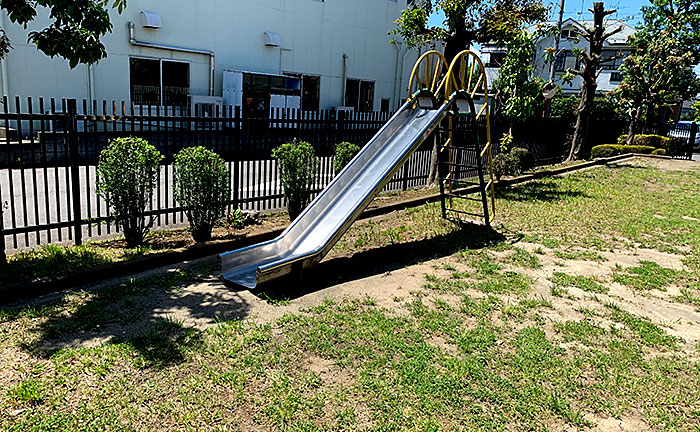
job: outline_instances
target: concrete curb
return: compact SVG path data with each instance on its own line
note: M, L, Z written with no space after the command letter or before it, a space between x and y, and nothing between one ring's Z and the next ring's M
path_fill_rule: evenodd
M232 240L214 240L204 244L176 249L158 254L142 256L126 261L106 264L72 274L56 277L47 277L28 282L20 282L0 288L0 304L10 303L15 301L59 291L81 285L133 274L156 268L194 260L255 244L272 239L279 235L285 228L280 228L256 233L252 235ZM665 158L661 156L626 154L607 158L602 158L576 165L538 172L495 182L495 188L502 188L539 179L637 157ZM370 218L440 200L440 194L432 194L383 206L368 209L360 216L359 220ZM477 187L470 187L459 190L466 193L479 191Z

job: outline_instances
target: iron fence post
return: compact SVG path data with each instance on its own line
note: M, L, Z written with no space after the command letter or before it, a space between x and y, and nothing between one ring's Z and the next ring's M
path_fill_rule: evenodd
M697 134L697 128L698 130L697 123L692 121L691 125L688 144L687 157L691 161L693 156L693 151Z
M75 245L82 245L82 219L81 208L80 185L80 175L79 168L80 158L78 146L77 127L77 99L69 99L67 102L67 126L69 138L69 158L70 162L72 206L74 235L74 241Z
M6 247L4 231L4 223L3 210L4 204L0 195L0 265L7 264Z
M233 201L234 203L233 210L240 208L239 178L240 174L240 164L242 151L241 150L242 134L241 107L239 106L235 106L234 113L234 135L232 165L233 163Z

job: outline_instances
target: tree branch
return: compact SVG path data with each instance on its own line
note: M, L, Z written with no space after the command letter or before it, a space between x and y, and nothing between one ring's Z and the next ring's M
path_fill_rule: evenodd
M622 31L623 30L623 26L621 25L617 28L607 33L604 33L602 38L604 39L602 40L607 40L609 37L614 35Z

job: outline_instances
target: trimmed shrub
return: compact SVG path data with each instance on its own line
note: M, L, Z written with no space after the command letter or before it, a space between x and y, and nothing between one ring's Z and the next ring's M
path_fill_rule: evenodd
M660 149L656 149L651 153L654 155L666 155L666 150L659 148Z
M519 167L520 161L518 157L514 154L510 152L499 152L493 159L493 165L494 175L496 176L497 180L501 180L502 177L508 175L516 175L520 173Z
M682 156L686 153L688 149L688 145L686 140L682 138L678 137L667 137L667 144L665 148L666 154L670 156Z
M626 145L628 135L626 134L622 134L618 137L617 142L617 144L620 145Z
M618 155L631 153L650 154L656 149L651 146L643 146L633 145L629 146L625 145L609 144L593 146L591 153L591 158L604 158Z
M504 176L516 176L521 174L526 170L534 167L535 164L534 157L530 151L524 148L514 147L507 151L507 147L501 146L501 151L493 158L493 163L494 174L499 181Z
M145 140L134 137L125 137L112 140L107 147L101 152L97 169L97 193L108 202L112 209L113 219L123 231L128 247L136 247L141 245L145 236L152 226L153 216L147 219L144 215L147 205L150 201L156 184L158 171L163 157L159 151Z
M334 171L336 175L351 161L360 150L360 147L355 144L348 142L341 142L335 146L335 152L333 165L334 167Z
M202 146L184 148L177 153L174 158L174 197L184 207L190 226L193 239L197 242L207 241L211 239L211 232L214 225L223 215L230 196L229 175L225 162L218 154L203 147Z
M660 148L667 149L668 143L668 138L664 136L659 135L645 134L638 134L634 136L632 144L636 146L650 146L655 148Z
M518 174L519 174L529 169L532 169L535 165L535 161L534 156L529 150L519 147L515 147L510 150L510 152L518 161Z
M290 143L285 143L272 150L272 156L278 161L280 169L280 180L284 188L284 194L287 201L287 206L290 220L294 220L302 211L309 204L313 186L313 182L315 177L319 161L311 144L307 142L299 141L295 139Z

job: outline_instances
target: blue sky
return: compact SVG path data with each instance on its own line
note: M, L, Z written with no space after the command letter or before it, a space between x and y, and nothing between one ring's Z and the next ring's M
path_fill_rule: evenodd
M623 19L633 25L636 24L641 17L641 6L649 4L647 0L617 0L613 2L605 2L606 9L617 9L617 14L611 16L613 18ZM565 0L565 19L569 17L583 19L592 19L592 14L587 10L592 8L593 0ZM429 21L431 25L441 25L445 17L440 13L432 15ZM557 17L559 1L550 1L551 7L551 18L554 22Z

